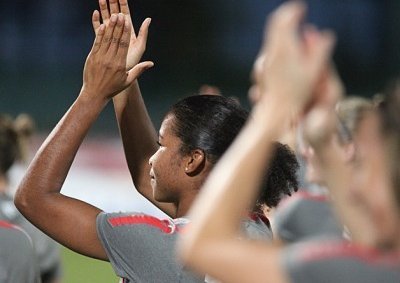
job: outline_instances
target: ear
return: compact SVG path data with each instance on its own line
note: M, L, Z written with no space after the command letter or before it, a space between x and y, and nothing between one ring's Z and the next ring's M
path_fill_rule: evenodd
M185 173L189 176L194 176L198 174L204 169L206 161L206 157L204 151L203 151L199 149L195 149L189 154L185 163Z

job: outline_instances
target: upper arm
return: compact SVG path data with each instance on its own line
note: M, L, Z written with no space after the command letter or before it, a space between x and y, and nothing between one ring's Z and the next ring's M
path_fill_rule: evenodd
M65 196L60 193L50 193L37 200L34 195L31 199L25 195L21 197L16 194L16 204L23 215L42 231L61 244L81 254L91 257L104 260L108 260L107 256L97 234L96 225L96 217L102 211L91 205L76 199Z
M119 276L142 282L156 282L160 281L160 273L163 277L163 282L178 282L180 274L184 271L181 266L177 264L175 253L176 230L172 221L162 220L145 214L125 213L115 213L109 214L101 213L97 221L98 233L107 251L111 263L115 271ZM155 266L159 270L154 270Z

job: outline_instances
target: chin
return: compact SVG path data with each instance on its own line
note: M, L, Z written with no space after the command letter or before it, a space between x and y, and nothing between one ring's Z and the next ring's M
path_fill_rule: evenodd
M156 200L158 202L169 202L167 201L166 201L165 197L164 197L155 191L153 191L153 196L154 200Z

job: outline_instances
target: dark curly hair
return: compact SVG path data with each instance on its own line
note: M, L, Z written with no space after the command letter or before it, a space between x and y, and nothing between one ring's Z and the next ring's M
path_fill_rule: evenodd
M296 173L299 168L299 165L296 157L293 151L286 145L277 142L273 142L274 152L267 171L256 205L256 210L260 209L264 204L271 208L277 206L283 197L287 195L289 196L298 190L298 181Z

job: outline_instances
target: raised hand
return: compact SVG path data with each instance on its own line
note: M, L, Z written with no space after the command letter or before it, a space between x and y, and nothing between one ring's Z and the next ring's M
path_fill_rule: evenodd
M143 62L136 65L129 71L126 70L128 49L131 36L131 23L122 13L111 15L108 23L100 25L91 51L88 56L84 68L82 92L94 97L100 97L107 100L126 88L145 70L153 66L153 62Z
M327 31L322 32L318 31L312 26L305 27L301 33L301 23L305 13L305 6L300 2L293 2L286 5L281 6L277 12L273 14L266 29L267 33L261 54L265 54L265 59L263 63L262 70L256 81L259 85L261 93L266 93L284 103L290 103L301 111L312 99L312 94L319 80L327 67L329 62L334 41L334 37Z
M100 26L100 15L101 13L101 18L104 24L108 24L110 20L110 14L120 13L124 14L128 23L131 27L131 36L129 41L129 45L127 61L126 68L128 70L132 68L137 64L138 64L146 48L147 39L148 35L148 31L151 20L150 18L146 18L142 24L139 31L138 35L136 36L132 22L131 17L128 0L109 0L109 9L107 4L107 0L99 0L100 12L96 10L93 12L92 21L93 27L96 35L98 31Z
M336 104L342 97L344 93L344 89L339 77L334 69L330 68L324 75L316 89L315 101L307 114L304 118L303 123L303 130L304 136L310 145L315 149L325 146L331 139L337 130L338 118L335 111Z

